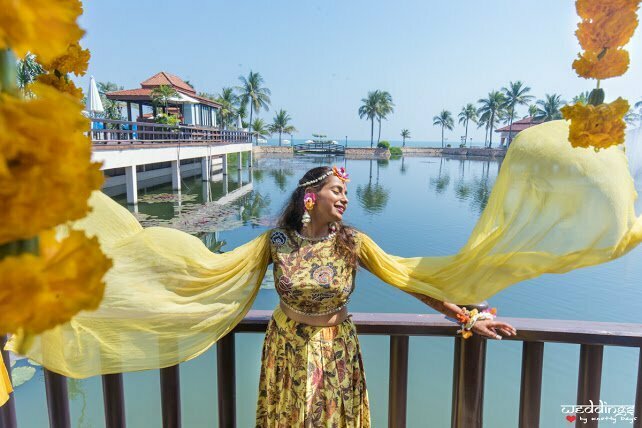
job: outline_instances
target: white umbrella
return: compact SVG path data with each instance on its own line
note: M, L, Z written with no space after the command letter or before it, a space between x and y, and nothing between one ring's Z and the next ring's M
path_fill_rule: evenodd
M100 113L105 111L102 104L97 86L95 80L91 75L90 80L89 90L87 100L87 110L91 113Z

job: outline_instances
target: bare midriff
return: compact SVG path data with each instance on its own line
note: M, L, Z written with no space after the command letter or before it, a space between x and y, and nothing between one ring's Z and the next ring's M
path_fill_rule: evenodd
M348 316L348 309L346 305L338 311L333 313L321 315L304 315L293 311L281 302L280 307L287 317L297 322L313 326L331 326L339 324L345 320Z

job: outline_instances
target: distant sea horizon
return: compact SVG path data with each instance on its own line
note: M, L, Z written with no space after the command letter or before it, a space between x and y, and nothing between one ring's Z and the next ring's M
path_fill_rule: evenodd
M441 141L423 141L408 139L405 144L406 147L441 147ZM347 139L347 147L370 147L370 140L355 140ZM387 140L381 139L381 141L388 141L391 146L402 147L402 140ZM484 142L473 141L467 143L467 147L484 147ZM278 138L269 138L267 145L272 146L278 146L279 142ZM308 138L294 138L294 144L300 144L305 143L305 141L313 139L312 137ZM444 146L450 143L452 147L459 147L460 141L444 141ZM345 138L339 139L327 137L328 140L333 140L340 144L345 145L346 142ZM493 140L493 147L498 146L498 141ZM289 135L283 137L282 140L290 140ZM373 147L376 147L377 143L375 139Z

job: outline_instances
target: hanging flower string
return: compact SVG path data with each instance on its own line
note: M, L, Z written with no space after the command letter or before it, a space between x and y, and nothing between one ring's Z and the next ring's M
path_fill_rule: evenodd
M569 132L569 141L573 147L593 147L595 151L624 143L624 116L630 108L627 100L619 98L611 103L604 103L605 92L600 87L600 80L620 76L627 71L629 64L629 53L622 47L628 43L638 25L637 11L641 0L576 0L576 10L582 20L578 25L576 35L584 52L574 61L572 66L580 77L597 80L596 88L591 91L587 105L581 102L563 107L561 111L564 118L571 121Z
M12 333L17 336L18 350L22 353L26 351L35 335L69 320L80 311L97 309L102 299L105 285L102 278L113 264L104 254L97 239L87 237L84 232L70 230L65 223L85 217L89 209L88 200L92 192L101 187L103 179L99 163L91 163L91 142L86 133L90 123L82 114L81 91L68 77L69 72L81 77L86 72L90 53L79 45L79 41L84 32L75 22L83 10L79 0L64 0L53 2L18 0L4 3L0 29L0 200L4 209L0 211L0 334ZM16 53L21 57L32 52L45 71L24 93L34 94L28 98L22 97L16 87Z

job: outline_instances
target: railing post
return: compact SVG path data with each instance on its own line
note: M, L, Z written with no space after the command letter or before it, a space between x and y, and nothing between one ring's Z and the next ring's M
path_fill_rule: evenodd
M637 382L636 395L635 399L634 408L634 417L636 418L633 423L633 428L642 428L642 420L641 422L642 414L642 347L639 348L639 360Z
M14 398L16 393L11 393L8 400L0 409L0 428L15 428L17 425L16 419L15 404ZM2 356L2 360L10 378L11 376L11 369L9 353L3 349L8 338L4 335L0 335L0 352Z
M181 428L180 382L180 372L179 365L175 365L160 370L161 382L162 419L164 428Z
M461 336L455 337L455 345L453 371L453 389L451 423L452 428L481 428L483 421L483 401L486 347L486 339L479 335L475 334L471 337L464 340ZM488 304L484 302L476 305L463 305L470 310L476 308L480 311L488 308Z
M235 380L235 342L234 333L230 332L217 342L217 366L218 396L219 428L236 428L236 423L235 405L236 401Z
M540 423L540 418L541 396L544 342L523 342L521 381L519 419L519 428L539 427Z
M408 365L409 343L409 336L390 335L390 372L388 426L391 428L406 428L407 399L407 383Z
M595 405L599 405L599 400L601 385L601 381L603 354L603 345L588 345L582 344L580 350L580 355L578 379L577 405L590 405L589 399ZM586 421L581 422L579 416L576 420L576 426L586 428L598 428L599 413L587 413Z
M105 419L106 428L125 428L126 424L124 397L123 378L121 373L102 375L103 396Z
M48 407L49 421L51 428L70 428L71 426L66 378L60 374L44 369L46 394Z

